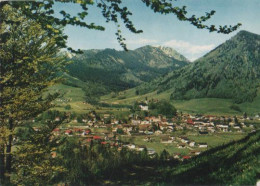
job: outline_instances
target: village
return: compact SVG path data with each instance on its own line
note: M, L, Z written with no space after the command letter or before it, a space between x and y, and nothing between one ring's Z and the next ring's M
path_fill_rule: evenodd
M259 121L260 119L259 114L254 117L236 116L230 117L224 116L202 115L196 115L177 113L177 115L169 118L159 114L158 116L149 116L141 118L137 115L133 114L129 115L128 120L121 120L110 114L104 114L100 116L94 111L80 117L75 116L69 118L66 125L61 125L60 127L53 130L53 135L61 135L80 138L83 144L88 145L92 143L98 143L104 145L115 147L119 150L126 148L133 151L140 152L146 149L149 156L153 156L164 149L170 152L172 157L176 159L183 160L188 159L201 153L206 150L216 146L211 144L210 140L214 142L225 135L226 138L230 136L243 136L250 132L254 131L256 128L252 121ZM232 137L227 140L220 141L220 145L226 142L233 141ZM54 118L54 122L58 122L62 119L58 116ZM146 110L147 108L140 105L141 110ZM34 130L38 130L36 126Z

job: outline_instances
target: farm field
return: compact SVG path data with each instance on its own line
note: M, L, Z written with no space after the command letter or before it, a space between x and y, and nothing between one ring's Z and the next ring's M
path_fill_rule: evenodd
M232 141L236 141L240 139L241 139L247 135L247 133L215 133L217 134L202 135L192 134L194 135L189 134L181 135L182 136L188 136L189 139L196 142L197 143L206 143L208 144L208 148L193 148L195 147L183 148L181 149L177 147L177 143L176 141L172 143L167 144L161 143L161 138L166 135L158 135L160 136L153 135L149 136L153 139L153 142L148 142L144 141L144 138L148 136L121 136L121 140L125 142L133 143L137 145L144 145L148 148L150 148L154 149L157 153L161 153L164 149L168 151L171 154L175 153L179 153L184 155L189 153L190 150L193 150L204 151L210 148L212 148L228 143ZM174 134L170 136L178 136L181 134Z
M185 113L207 114L218 115L241 115L245 112L253 115L257 114L260 110L260 91L258 91L258 95L253 102L245 102L241 104L234 104L231 99L209 98L205 98L186 100L170 100L171 103L176 107L178 111L181 111ZM135 89L131 89L120 93L121 97L119 100L119 96L115 98L112 98L111 95L106 95L101 97L101 101L106 103L113 104L125 104L132 105L135 101L139 101L147 99L156 99L163 100L161 99L169 100L171 92L170 90L157 94L156 92L152 92L147 94L141 95L135 95ZM230 108L233 105L237 105L242 111L237 111ZM120 99L123 97L125 99Z
M68 111L65 108L66 105L70 105L71 109L69 111L77 113L82 114L94 110L99 113L112 113L117 115L121 115L125 112L129 111L129 108L115 108L118 106L131 106L136 101L141 101L147 99L157 99L161 100L164 99L169 100L170 96L170 91L168 91L158 94L155 92L143 95L135 95L135 89L130 89L119 93L118 97L114 97L110 94L100 97L100 103L107 104L112 107L106 107L88 104L89 103L85 103L86 97L85 93L81 88L68 86L68 85L59 84L49 88L49 93L53 93L56 92L60 94L60 97L54 102L56 105L56 107L52 108L61 111ZM231 109L230 106L235 104L229 99L210 98L206 98L187 100L171 100L170 102L176 107L178 111L182 111L184 113L206 114L219 115L241 115L245 112L249 114L254 115L258 113L260 109L260 96L257 96L253 102L247 102L240 104L236 104L241 110L241 112Z

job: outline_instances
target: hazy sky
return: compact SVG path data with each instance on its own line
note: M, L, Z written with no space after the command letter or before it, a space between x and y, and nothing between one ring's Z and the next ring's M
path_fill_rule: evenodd
M123 35L127 40L126 42L129 49L134 49L146 45L159 45L172 47L191 60L195 60L236 34L237 32L232 33L228 35L214 33L210 33L205 30L199 30L187 22L181 22L176 19L174 15L167 15L155 14L152 10L148 8L139 0L122 0L133 14L131 18L137 29L142 29L144 32L140 34L134 34L122 27ZM189 15L203 15L207 12L214 10L216 11L215 15L207 22L210 26L212 24L219 25L233 25L237 23L241 23L243 24L240 30L246 30L260 35L260 0L179 0L173 3L181 6L186 4ZM86 22L89 23L93 22L106 27L106 31L97 31L84 28L68 26L65 29L65 33L69 35L68 44L75 49L95 49L114 48L122 51L122 49L117 42L115 34L116 26L112 23L107 24L102 16L101 11L94 6L90 6L89 10L90 12L86 18ZM73 14L79 11L79 7L74 5L57 4L56 9L57 13L61 8Z

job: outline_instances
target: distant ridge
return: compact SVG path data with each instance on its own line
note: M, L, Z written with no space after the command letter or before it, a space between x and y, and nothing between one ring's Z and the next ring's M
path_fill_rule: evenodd
M77 78L82 81L87 82L93 82L102 84L102 86L105 86L108 91L116 91L123 90L137 86L144 82L148 82L169 72L173 70L178 69L189 64L188 60L183 56L174 50L167 49L168 53L164 48L153 47L148 45L143 47L142 47L135 50L131 50L127 52L123 51L118 51L114 49L94 50L96 49L89 50L85 50L82 55L71 56L72 63L67 67L69 75Z

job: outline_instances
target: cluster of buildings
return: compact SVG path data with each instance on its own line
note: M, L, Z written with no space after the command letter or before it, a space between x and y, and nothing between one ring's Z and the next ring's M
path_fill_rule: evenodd
M151 143L159 139L159 143L164 144L172 144L174 148L183 149L188 149L189 153L184 156L175 152L173 157L181 160L188 159L193 156L198 155L204 150L208 148L208 143L197 143L186 136L178 136L174 135L174 131L180 131L191 130L199 135L206 135L211 133L226 132L243 132L243 128L248 127L254 129L253 125L246 126L245 121L249 118L237 117L232 118L228 117L207 115L208 116L198 115L195 116L187 114L182 114L169 119L166 118L160 115L156 117L154 116L145 117L141 119L132 115L127 122L123 122L115 118L109 114L105 114L102 118L97 119L93 113L92 118L82 118L80 121L76 118L72 119L67 127L57 128L53 130L54 135L62 135L73 136L81 138L84 143L88 144L92 142L97 142L101 144L116 147L120 150L124 147L136 151L142 151L147 147L144 145L136 145L138 144L124 142L120 140L120 136L127 136L130 138L134 136L143 137L143 141L147 143ZM147 148L148 155L153 155L156 153L154 149ZM97 132L97 129L101 129L103 128L105 132ZM53 121L59 121L60 117L56 117ZM104 122L109 118L109 123Z

